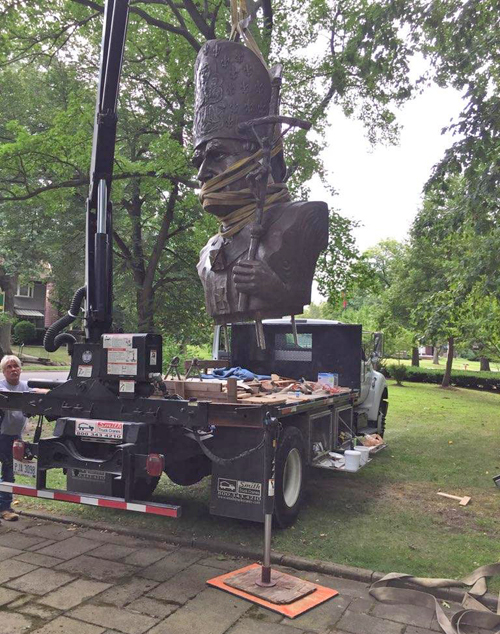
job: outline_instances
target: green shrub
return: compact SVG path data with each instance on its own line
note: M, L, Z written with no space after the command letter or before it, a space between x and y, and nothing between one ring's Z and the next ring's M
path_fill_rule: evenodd
M36 330L35 325L31 322L24 320L25 321L20 321L14 326L13 331L13 339L16 344L27 344L32 342L36 337Z
M387 367L387 371L389 372L390 376L396 380L397 384L401 386L404 379L406 379L408 373L407 366L399 364L392 364Z
M383 358L378 361L375 369L379 372L385 377L388 378L390 377L390 373L387 366L387 359Z
M500 392L500 373L478 372L455 370L452 369L451 378L451 386L490 391L496 391ZM406 368L406 374L405 381L414 382L441 384L444 376L444 370L411 366ZM390 377L398 381L397 377L393 373L393 368L398 368L402 367L395 364L386 367Z

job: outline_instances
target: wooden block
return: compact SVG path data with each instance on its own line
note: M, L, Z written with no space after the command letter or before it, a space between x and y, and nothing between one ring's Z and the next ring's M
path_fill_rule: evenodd
M227 398L229 402L237 402L237 382L236 378L228 378L227 381Z
M185 390L184 385L185 387L185 382L183 381L173 381L172 380L174 393L179 395L181 398L185 399ZM167 388L168 390L168 385Z
M241 572L225 580L226 585L240 590L249 594L263 598L271 603L280 605L292 603L316 591L316 586L312 583L290 575L277 571L273 571L272 578L276 585L271 587L264 587L260 586L255 583L261 579L261 570L258 568L253 568Z
M207 380L209 381L186 381L185 385L188 390L194 389L194 390L206 392L221 392L223 384L219 382L215 381Z

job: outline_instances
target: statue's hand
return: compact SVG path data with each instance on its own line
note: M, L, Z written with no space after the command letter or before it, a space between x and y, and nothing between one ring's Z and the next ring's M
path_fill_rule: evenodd
M261 298L278 301L284 298L286 294L286 286L279 277L269 266L266 262L254 260L242 260L233 268L233 278L236 289L239 293L256 296Z

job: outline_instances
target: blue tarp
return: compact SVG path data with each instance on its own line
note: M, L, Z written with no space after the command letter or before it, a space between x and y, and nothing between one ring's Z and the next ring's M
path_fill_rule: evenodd
M246 369L239 367L235 367L229 368L214 369L211 374L202 374L200 375L202 379L220 379L235 378L241 380L251 380L255 378L261 380L271 379L271 375L258 375Z

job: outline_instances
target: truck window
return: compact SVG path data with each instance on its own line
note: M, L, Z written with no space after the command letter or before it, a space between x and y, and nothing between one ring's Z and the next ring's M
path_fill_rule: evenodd
M291 333L276 333L274 341L275 357L276 360L285 361L312 361L312 333L298 333L298 346L294 343L293 334Z

